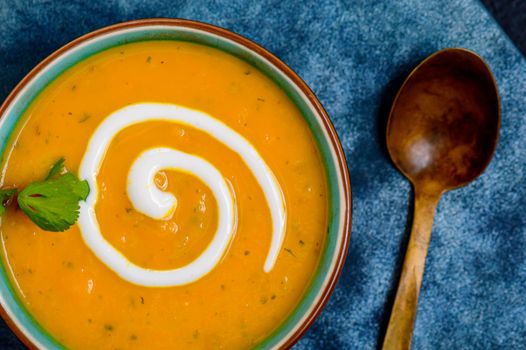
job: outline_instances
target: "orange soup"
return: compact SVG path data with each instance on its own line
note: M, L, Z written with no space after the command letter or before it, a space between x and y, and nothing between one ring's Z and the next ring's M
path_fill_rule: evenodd
M3 257L19 297L40 325L65 347L75 349L149 349L212 348L239 349L253 347L270 335L296 307L308 287L320 259L328 224L328 187L323 163L313 135L298 109L276 84L249 64L219 50L191 43L170 41L150 41L124 45L101 52L70 68L44 89L26 111L12 135L4 156L2 185L22 188L31 182L43 178L57 159L64 156L67 169L81 177L91 147L99 146L94 135L114 112L131 105L145 103L174 112L174 120L159 118L123 125L110 140L97 172L93 207L101 237L116 253L114 257L126 262L120 270L107 262L90 244L81 219L66 232L48 232L40 229L14 205L9 207L1 222ZM220 232L226 232L213 260L202 258L202 274L192 270L179 279L170 275L161 284L151 272L174 271L191 264L213 245ZM172 201L170 212L158 217L147 214L145 191L155 191ZM144 151L165 149L170 159L192 169L213 169L202 177L176 166L155 167L160 155L153 153L147 160ZM274 236L280 212L269 200L278 184L283 206L283 237ZM152 163L154 188L133 182L141 176L139 163ZM117 122L126 121L127 114L114 116ZM250 167L251 162L268 172L259 172ZM248 155L248 145L258 152ZM135 109L131 116L140 115L141 109ZM269 252L277 248L274 260ZM210 174L209 183L202 179Z

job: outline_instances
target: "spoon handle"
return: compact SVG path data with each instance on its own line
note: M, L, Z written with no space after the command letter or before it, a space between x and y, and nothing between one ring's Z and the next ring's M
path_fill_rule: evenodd
M408 350L411 346L413 327L417 308L418 298L424 270L426 257L431 234L435 210L440 198L440 194L431 194L423 193L415 188L415 209L412 228L398 287L386 335L384 339L383 350Z

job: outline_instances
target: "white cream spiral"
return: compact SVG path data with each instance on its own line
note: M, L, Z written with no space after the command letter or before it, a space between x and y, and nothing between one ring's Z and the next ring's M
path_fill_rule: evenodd
M171 214L177 208L177 199L171 194L160 190L154 183L155 174L162 169L172 169L191 173L203 181L212 191L217 200L219 212L218 226L214 237L203 253L190 263L184 266L169 270L158 270L141 267L131 262L102 236L95 211L98 194L97 178L103 159L112 140L118 132L131 125L149 121L167 121L190 126L207 133L221 142L239 155L252 172L262 189L270 210L272 222L272 236L269 250L264 265L264 271L268 272L274 267L284 239L286 219L285 205L281 189L273 173L253 146L242 136L222 122L202 112L171 104L157 103L140 103L127 106L110 114L99 126L91 137L80 166L80 177L87 180L90 187L90 193L85 202L81 202L79 224L82 236L87 245L101 261L122 278L134 284L152 287L164 287L182 285L195 281L207 274L218 264L232 239L236 224L236 207L232 191L219 171L210 163L199 157L176 150L164 147L151 149L143 152L133 164L128 175L128 195L132 203L137 210L155 219L161 219Z

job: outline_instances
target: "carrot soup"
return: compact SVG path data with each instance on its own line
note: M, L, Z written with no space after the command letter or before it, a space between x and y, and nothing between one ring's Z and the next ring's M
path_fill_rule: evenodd
M64 232L48 232L39 228L15 206L9 206L0 224L3 259L20 299L39 324L65 347L75 349L193 348L198 349L238 349L254 347L272 333L298 305L318 266L328 226L328 186L322 158L312 132L296 106L274 82L248 63L217 49L193 43L173 41L147 41L118 46L93 55L70 68L49 84L29 106L12 134L2 162L2 186L22 187L47 175L51 165L63 156L66 169L88 182L90 193L80 205L79 221Z

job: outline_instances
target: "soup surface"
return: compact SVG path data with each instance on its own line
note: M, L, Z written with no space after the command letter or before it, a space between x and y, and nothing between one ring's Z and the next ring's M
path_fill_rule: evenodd
M2 185L22 188L30 182L42 179L56 160L64 156L68 170L78 173L91 136L103 121L115 111L133 103L154 102L174 104L206 113L225 124L250 142L271 170L283 193L286 215L285 237L274 265L268 272L263 269L272 239L272 222L269 204L259 183L239 154L211 135L189 125L163 120L146 121L122 129L110 143L97 177L98 194L95 208L102 237L131 262L143 268L162 270L185 266L201 255L214 238L219 219L218 200L206 184L190 173L164 169L155 175L156 187L177 197L177 208L173 214L160 220L144 215L133 206L127 190L129 170L142 152L158 147L167 147L198 156L213 165L223 176L231 189L237 208L237 223L226 252L212 270L192 283L163 287L152 287L132 283L122 278L99 259L85 242L78 224L63 232L47 232L40 229L13 205L9 207L1 222L1 235L4 263L21 300L40 325L64 346L75 349L182 348L248 348L264 340L285 320L301 299L317 267L323 247L328 224L328 191L324 169L317 145L301 113L278 86L252 66L237 58L212 48L190 43L170 41L149 41L116 47L90 57L63 73L33 101L11 136L2 162Z

